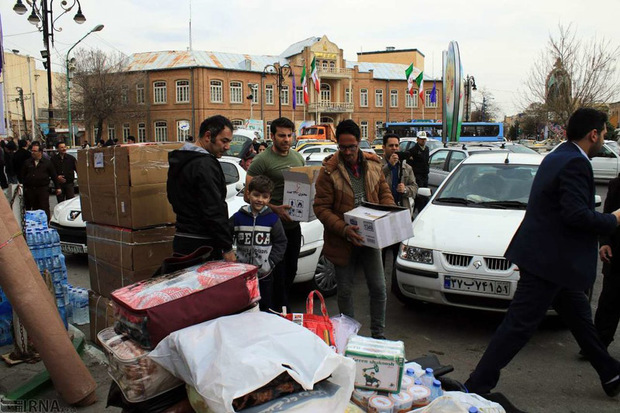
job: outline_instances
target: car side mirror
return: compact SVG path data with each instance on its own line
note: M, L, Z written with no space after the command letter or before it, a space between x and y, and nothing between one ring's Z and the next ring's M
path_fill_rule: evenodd
M237 184L235 186L236 191L238 191L238 192L244 189L245 184L242 182L237 182Z
M602 204L602 199L600 195L595 195L594 199L595 201L595 207L600 207Z
M418 195L421 196L426 197L430 197L431 195L431 189L426 187L421 187L423 188L418 188ZM599 203L600 201L600 196L599 198Z

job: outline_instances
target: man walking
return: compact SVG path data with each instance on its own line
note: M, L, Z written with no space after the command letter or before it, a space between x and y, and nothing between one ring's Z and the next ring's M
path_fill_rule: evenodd
M220 114L204 120L200 126L199 139L194 143L186 143L179 149L169 153L169 167L167 183L167 196L177 217L176 232L173 242L173 252L185 255L190 254L200 247L209 246L213 248L210 258L214 260L221 259L232 262L236 259L232 247L233 240L226 201L227 192L224 174L218 159L230 148L233 127L231 121Z
M292 167L304 166L303 157L296 151L291 149L292 142L295 125L289 118L281 117L271 122L270 129L271 137L273 144L270 148L255 156L247 171L245 200L249 203L248 192L249 184L254 177L261 175L268 177L274 184L274 188L269 206L281 219L288 242L284 258L274 269L273 310L281 311L283 306L289 307L288 295L297 272L297 263L301 246L301 230L300 223L292 220L288 213L289 205L283 205L284 183L282 171Z
M369 291L370 301L370 331L373 338L384 339L386 303L386 285L380 250L362 246L363 238L358 232L359 227L345 223L344 214L366 201L379 204L394 205L394 200L381 168L381 161L376 155L363 152L359 149L361 135L359 126L353 120L344 120L337 125L336 135L339 151L325 160L316 182L316 193L314 203L314 210L317 217L324 225L324 256L334 264L338 286L337 290L339 311L348 316L354 318L353 292L356 268L362 265Z
M520 267L520 278L512 301L504 320L495 333L483 356L465 384L469 391L481 394L490 392L499 380L500 372L527 343L552 305L571 330L584 354L598 373L603 389L609 397L620 394L620 363L609 355L593 324L590 305L584 292L591 287L596 276L597 250L597 236L612 233L620 221L620 209L609 213L596 213L594 203L595 189L592 167L588 158L596 154L604 143L607 115L597 110L582 108L573 113L568 122L566 133L568 141L544 158L534 179L524 219L507 249L505 257Z
M58 203L59 203L72 198L75 196L74 187L74 180L76 169L76 165L77 161L75 157L67 153L67 148L65 142L59 142L56 146L58 152L51 157L51 161L54 167L58 177L58 184L55 186L60 189L60 193L57 192L56 198Z
M50 178L56 187L57 187L57 174L50 160L43 157L43 152L41 145L38 141L34 141L30 148L32 156L25 161L22 167L21 177L23 177L24 195L24 201L26 210L43 210L46 214L49 222L50 217L49 190ZM57 188L56 194L60 194L60 188Z
M429 156L430 152L428 147L426 146L427 136L426 131L421 131L417 133L417 142L410 150L407 162L411 167L415 175L417 185L421 188L424 187L428 187L429 163ZM418 212L423 209L427 202L427 198L418 196L415 199L415 208Z
M17 177L19 183L23 183L23 177L22 173L24 164L27 159L31 158L31 152L27 148L27 141L24 139L20 139L18 142L18 148L13 157L13 167Z

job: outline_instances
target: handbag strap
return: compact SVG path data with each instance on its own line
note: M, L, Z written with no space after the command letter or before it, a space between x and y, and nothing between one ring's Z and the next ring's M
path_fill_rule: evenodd
M328 314L325 302L323 297L321 293L317 290L312 290L309 294L307 298L306 305L306 314L315 314L313 313L314 305L314 295L316 294L318 297L320 301L321 305L321 311L323 316L328 317Z

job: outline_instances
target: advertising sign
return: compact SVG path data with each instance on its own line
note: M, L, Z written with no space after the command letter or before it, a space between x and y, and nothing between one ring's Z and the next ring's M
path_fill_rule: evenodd
M464 85L458 45L457 41L451 41L445 58L443 70L444 86L445 90L443 95L445 112L445 128L447 141L458 141L460 136L461 124L463 112Z

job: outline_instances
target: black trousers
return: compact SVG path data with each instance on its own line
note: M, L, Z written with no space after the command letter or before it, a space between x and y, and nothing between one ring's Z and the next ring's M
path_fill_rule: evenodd
M287 238L287 246L283 260L275 266L273 273L274 277L273 284L273 291L272 310L280 312L283 306L289 307L289 294L294 280L297 273L299 255L301 244L301 228L299 224L291 228L285 228L285 234Z
M220 248L214 248L213 241L208 239L204 239L185 237L175 235L173 242L173 252L177 254L188 255L192 253L200 247L205 246L209 246L213 248L211 255L209 256L209 260L219 260L223 258ZM167 257L161 257L162 260Z
M419 188L428 187L428 173L424 174L415 174L416 183ZM419 212L425 207L428 202L428 197L416 196L415 201L414 210L417 210Z
M620 373L620 363L609 355L593 324L590 305L584 291L570 290L522 270L515 294L504 320L496 331L483 356L465 384L470 392L481 394L490 392L496 385L500 377L500 372L528 342L552 305L570 329L580 347L598 374L603 383L612 379Z
M71 199L75 197L74 187L74 183L72 182L68 183L60 184L61 192L62 190L61 194L57 194L56 196L57 200L58 203Z
M46 214L49 222L50 218L50 212L49 195L50 197L48 186L41 187L24 187L24 202L26 210L43 210Z
M597 311L595 317L595 326L604 345L608 347L614 339L615 334L620 320L620 268L613 268L613 260L612 265L604 264L603 269L603 273L604 277L602 290L599 298ZM620 254L620 251L613 251L616 252Z

